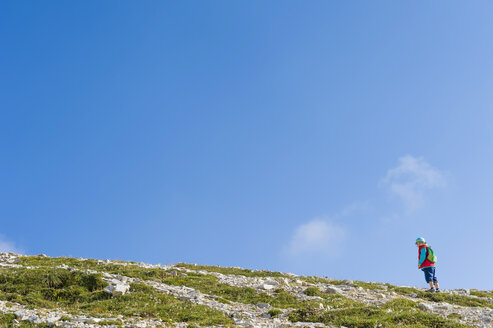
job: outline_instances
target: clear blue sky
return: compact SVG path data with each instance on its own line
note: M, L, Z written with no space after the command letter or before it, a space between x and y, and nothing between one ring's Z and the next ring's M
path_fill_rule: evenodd
M28 253L134 260L155 263L188 262L287 271L333 277L425 286L422 273L417 270L416 236L428 238L439 258L438 276L444 288L493 288L492 234L493 228L493 40L492 1L307 1L118 1L5 1L0 4L0 248Z

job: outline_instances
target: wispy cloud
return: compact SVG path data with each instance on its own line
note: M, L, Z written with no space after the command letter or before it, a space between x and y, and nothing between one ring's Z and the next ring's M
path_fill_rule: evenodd
M371 209L370 203L368 201L365 201L361 202L355 202L349 205L344 208L338 213L336 214L334 218L341 218L351 216L355 214L367 211Z
M23 253L23 251L17 248L14 244L14 243L7 240L1 235L0 236L0 252L6 252Z
M330 256L335 256L337 254L340 243L344 240L346 233L344 229L327 220L317 218L312 220L297 227L293 234L287 249L288 254L292 256L298 256L310 254L322 254Z
M401 199L408 210L414 210L420 208L424 205L424 191L443 187L447 184L444 174L439 170L433 167L421 157L417 158L410 155L400 157L398 166L393 168L388 171L384 179L380 182L388 187L391 193Z

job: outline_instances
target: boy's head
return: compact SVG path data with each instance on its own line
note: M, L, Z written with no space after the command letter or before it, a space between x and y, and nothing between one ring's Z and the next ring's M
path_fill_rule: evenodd
M416 239L415 243L418 247L419 246L426 244L426 242L424 238L420 237Z

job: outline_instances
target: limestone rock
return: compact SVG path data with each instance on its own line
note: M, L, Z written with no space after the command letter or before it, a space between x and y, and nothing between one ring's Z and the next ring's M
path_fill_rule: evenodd
M114 279L113 279L107 287L105 287L104 291L114 296L118 296L126 294L129 290L130 289L130 285L121 281Z
M325 291L326 293L331 294L340 294L341 292L341 290L336 287L334 287L330 286L325 289Z
M271 307L271 305L267 303L257 303L256 306L260 309L270 309Z
M428 304L420 302L419 304L418 302L418 308L423 311L427 312L431 312L432 311L432 307Z

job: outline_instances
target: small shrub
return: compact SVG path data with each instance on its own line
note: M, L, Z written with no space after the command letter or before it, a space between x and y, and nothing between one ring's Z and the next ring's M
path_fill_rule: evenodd
M45 274L42 281L48 288L60 288L64 286L62 285L66 282L67 278L65 274L57 271L52 271L45 273Z
M283 312L279 309L272 309L267 312L271 317L276 317L278 315L282 314Z
M12 322L15 318L15 315L10 313L0 313L0 327L11 327L13 326Z
M82 286L86 287L90 292L103 289L109 284L104 281L103 281L101 276L98 274L90 274L86 275L82 275Z
M318 289L320 288L315 287L311 286L313 287L309 287L304 290L304 294L308 296L317 296L324 297L325 295Z

